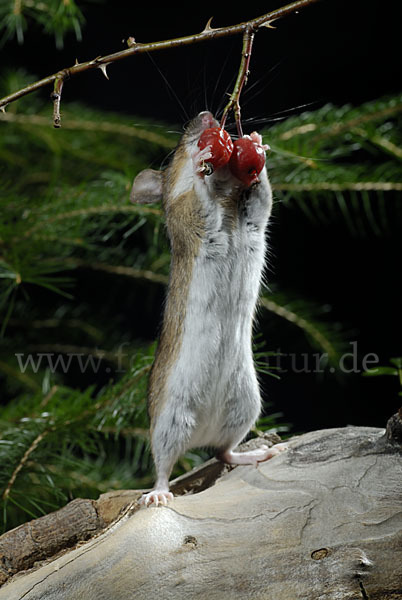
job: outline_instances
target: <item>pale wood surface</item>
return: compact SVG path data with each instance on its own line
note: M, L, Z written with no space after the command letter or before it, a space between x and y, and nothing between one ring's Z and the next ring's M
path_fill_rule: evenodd
M292 439L288 451L255 468L248 466L225 469L216 482L199 493L177 497L168 507L134 509L97 536L36 569L18 574L0 589L0 600L117 600L158 598L164 600L183 598L214 600L236 599L271 600L327 600L402 599L402 467L400 443L387 439L384 429L349 427L309 433ZM113 506L113 493L107 500Z

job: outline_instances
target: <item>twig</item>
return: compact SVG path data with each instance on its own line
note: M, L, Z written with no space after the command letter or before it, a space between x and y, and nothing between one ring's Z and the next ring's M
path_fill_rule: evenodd
M137 43L133 38L129 38L127 49L82 63L77 63L70 67L61 70L0 99L0 110L4 109L6 105L37 90L54 83L52 98L54 102L54 127L60 127L60 100L63 84L66 79L92 69L100 68L105 76L108 64L127 58L136 54L141 53L180 47L227 36L256 31L261 27L269 27L271 23L318 1L319 0L299 0L252 20L236 25L212 29L209 21L201 33L163 41L147 43Z
M61 124L60 106L62 89L63 89L64 80L68 77L68 73L62 71L57 74L54 84L54 89L51 95L51 98L53 101L54 106L53 111L53 120L55 128L60 128Z
M251 27L245 29L243 36L243 44L241 61L237 78L234 88L227 106L225 107L221 121L221 128L224 128L229 111L233 109L238 133L239 137L243 137L243 132L241 123L241 119L240 96L243 86L247 83L247 79L249 74L249 67L253 42L255 34Z

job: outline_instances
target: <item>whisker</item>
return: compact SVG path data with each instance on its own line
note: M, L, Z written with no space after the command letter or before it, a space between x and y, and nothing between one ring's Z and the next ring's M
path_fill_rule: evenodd
M173 88L173 87L157 64L155 60L148 51L147 55L154 67L158 72L165 84L167 89L171 94L173 98L177 103L177 104L181 110L181 117L183 121L183 115L186 120L189 120L189 116L185 108L178 95Z

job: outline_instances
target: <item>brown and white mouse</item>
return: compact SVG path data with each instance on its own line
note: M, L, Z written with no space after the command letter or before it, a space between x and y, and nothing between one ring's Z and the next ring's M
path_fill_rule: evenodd
M265 148L259 135L254 132L248 137L264 155L264 166L250 186L240 180L241 174L227 164L212 171L207 163L211 156L211 146L200 148L198 142L203 131L220 126L210 112L203 111L189 123L167 169L163 171L144 170L134 180L131 199L136 202L163 202L171 248L171 267L162 327L154 363L150 375L148 397L152 449L157 477L154 489L141 498L143 504L166 504L173 496L169 489L169 477L177 459L190 448L210 447L215 449L217 458L229 464L257 464L270 458L286 448L284 444L239 453L232 450L242 441L260 414L261 400L252 351L252 328L266 254L266 230L272 206L272 194L265 165Z

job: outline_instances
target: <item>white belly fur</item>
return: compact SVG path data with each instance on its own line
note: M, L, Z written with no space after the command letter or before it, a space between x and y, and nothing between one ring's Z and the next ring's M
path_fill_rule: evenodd
M265 253L264 231L247 231L245 227L230 233L220 231L214 234L214 246L205 240L194 263L179 356L169 375L167 386L168 397L176 404L176 415L186 414L186 426L192 420L191 437L188 441L188 447L207 446L218 446L240 429L248 430L258 416L260 409L260 395L252 356L251 337L254 310L258 294Z

